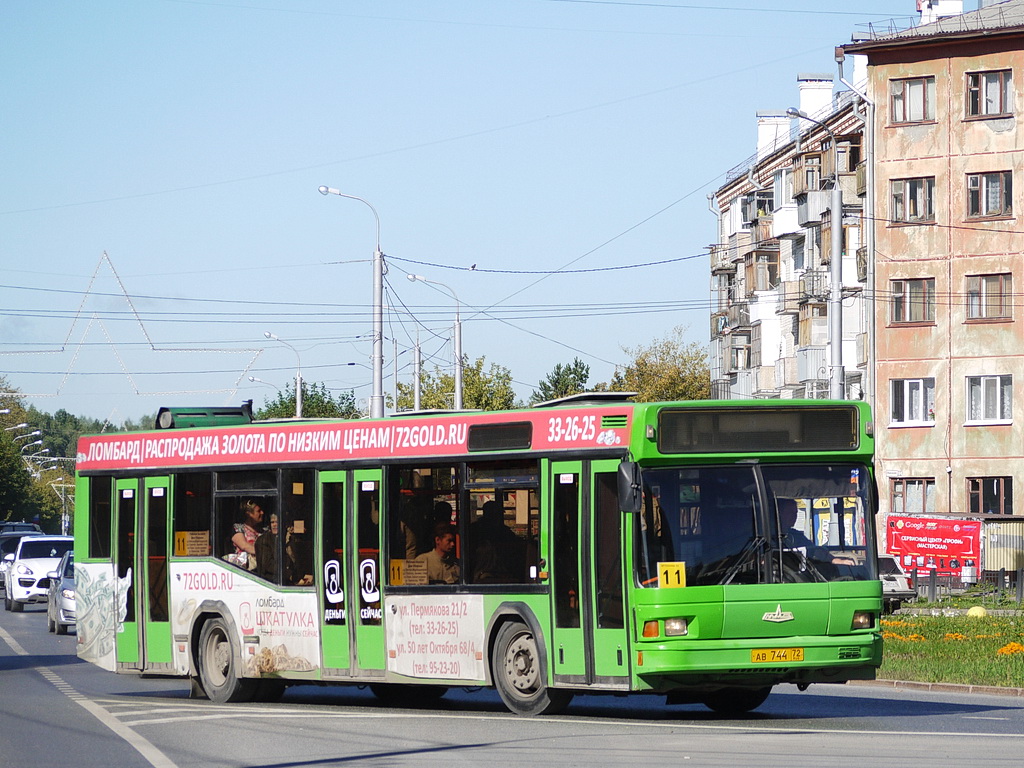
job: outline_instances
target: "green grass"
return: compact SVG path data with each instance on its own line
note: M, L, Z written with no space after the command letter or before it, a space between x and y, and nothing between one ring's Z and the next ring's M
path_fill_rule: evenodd
M1024 615L986 617L950 616L898 615L883 617L884 659L877 676L882 679L1015 687L1024 687Z

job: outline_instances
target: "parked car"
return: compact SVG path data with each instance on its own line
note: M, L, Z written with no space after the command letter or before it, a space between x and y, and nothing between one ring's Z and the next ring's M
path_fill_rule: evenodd
M68 630L75 625L75 599L74 554L72 549L64 554L55 570L47 574L49 581L47 604L47 623L48 631L61 635L67 634Z
M5 586L6 563L2 562L8 554L13 554L17 547L19 541L26 536L41 536L43 532L35 531L20 531L16 532L8 532L0 533L0 589Z
M903 569L896 558L890 555L879 555L879 576L881 580L883 589L883 600L886 607L891 611L898 610L903 601L916 599L917 593L913 586L911 578Z
M41 527L36 523L21 521L4 521L0 523L0 533L31 531L42 532Z
M10 611L21 611L28 602L46 602L49 580L47 574L54 570L65 553L73 548L73 536L44 536L26 536L20 540L14 552L5 556L3 562L5 569L5 608Z

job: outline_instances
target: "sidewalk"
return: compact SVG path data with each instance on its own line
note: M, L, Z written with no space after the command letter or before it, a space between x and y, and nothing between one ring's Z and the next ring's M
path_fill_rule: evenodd
M918 690L1008 696L1024 698L1024 688L972 685L945 683L935 683L878 679L871 681L848 681L848 685L878 686L911 690Z

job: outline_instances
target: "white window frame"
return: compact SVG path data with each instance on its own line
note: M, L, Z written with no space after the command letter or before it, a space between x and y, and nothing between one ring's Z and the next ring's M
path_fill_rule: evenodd
M967 73L967 85L966 116L971 117L992 117L1013 115L1014 95L1012 81L1012 70L996 70L990 71Z
M932 515L936 512L935 481L934 477L919 477L915 478L893 478L890 487L890 502L892 513L900 516ZM920 500L920 509L915 508L909 509L908 501L916 502Z
M935 380L932 376L915 379L890 379L890 427L932 427L935 423ZM900 413L896 413L897 402L900 403Z
M890 281L891 291L890 323L894 325L921 324L934 324L936 299L934 278L904 278Z
M982 375L966 377L966 396L967 416L966 425L991 424L1012 424L1013 403L1012 386L1012 376L1006 373L998 375Z

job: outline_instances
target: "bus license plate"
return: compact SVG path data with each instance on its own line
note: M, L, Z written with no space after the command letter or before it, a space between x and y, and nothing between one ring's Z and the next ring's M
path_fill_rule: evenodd
M774 663L797 662L804 660L804 648L768 648L764 649L751 649L751 663Z

